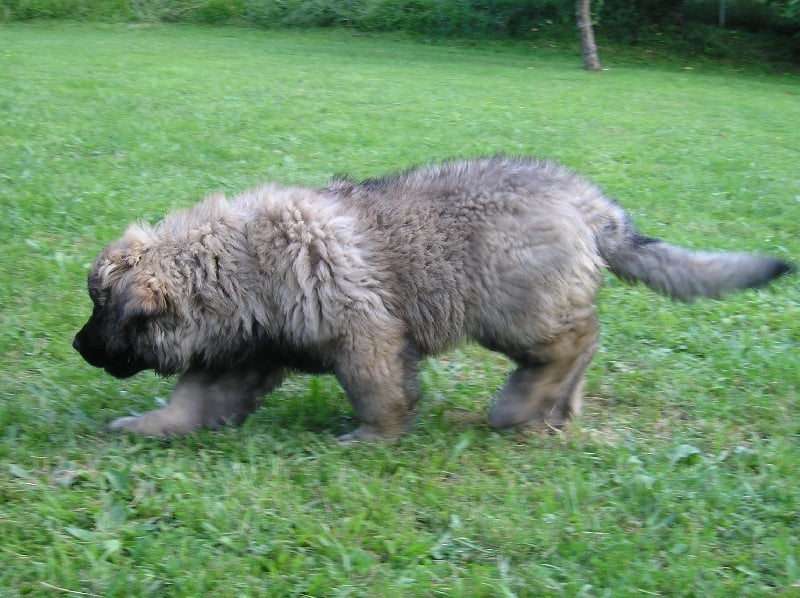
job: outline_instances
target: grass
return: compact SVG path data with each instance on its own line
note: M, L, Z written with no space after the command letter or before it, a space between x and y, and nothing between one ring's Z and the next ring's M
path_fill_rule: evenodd
M107 434L102 427L114 417L151 408L173 383L145 373L121 383L83 364L69 343L90 310L84 279L94 255L133 219L153 220L214 190L237 191L264 179L320 185L338 171L366 177L434 158L502 152L547 155L579 169L625 203L645 233L696 248L759 250L797 259L800 239L800 89L797 76L738 73L704 64L655 63L645 66L620 58L599 76L583 73L575 52L514 46L421 45L385 36L355 38L345 33L54 23L0 26L0 352L0 594L7 596L95 595L100 596L514 596L791 596L800 594L800 525L798 385L800 365L800 289L795 278L724 300L679 305L611 278L598 299L604 342L589 373L587 413L562 435L496 434L480 419L509 364L470 345L423 364L423 407L415 430L395 446L337 446L334 437L355 425L343 393L331 378L293 377L241 429L206 432L164 442Z

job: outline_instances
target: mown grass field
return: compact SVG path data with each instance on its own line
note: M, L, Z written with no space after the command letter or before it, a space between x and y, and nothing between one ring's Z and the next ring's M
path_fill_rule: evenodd
M337 445L335 437L356 425L343 393L332 378L294 377L242 427L161 442L108 434L103 426L115 417L152 408L174 382L145 373L123 383L89 367L71 348L72 337L91 311L84 280L93 257L134 219L154 220L215 190L236 192L265 179L320 185L336 172L368 177L436 158L505 152L555 157L600 183L630 210L643 232L694 248L760 250L796 260L800 254L800 78L720 70L707 64L641 63L605 57L610 69L597 75L582 72L577 51L507 46L422 45L389 37L356 37L344 32L290 32L172 26L48 24L0 26L0 570L0 596L795 596L800 594L800 417L800 288L796 277L724 300L681 305L609 278L598 300L604 340L589 374L587 412L561 435L495 434L482 418L509 365L503 359L469 346L424 363L422 412L413 432L396 445Z

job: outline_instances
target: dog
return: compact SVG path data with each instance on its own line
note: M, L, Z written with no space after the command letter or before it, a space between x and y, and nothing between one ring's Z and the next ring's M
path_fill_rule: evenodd
M581 412L584 375L598 344L598 326L593 303L605 267L625 281L639 282L678 301L721 296L736 289L760 286L794 269L784 261L752 254L690 251L641 234L621 206L594 185L556 163L532 158L498 156L464 161L452 160L358 183L341 176L322 189L267 184L229 199L215 194L191 209L171 214L154 227L136 223L99 255L88 277L88 288L95 310L72 344L88 363L122 379L149 368L162 375L182 374L166 406L139 416L116 419L110 428L161 437L242 422L291 371L334 374L347 394L361 425L339 440L392 440L408 431L420 393L416 365L422 356L440 353L467 339L508 356L516 365L487 416L490 425L498 429L541 426L558 427Z

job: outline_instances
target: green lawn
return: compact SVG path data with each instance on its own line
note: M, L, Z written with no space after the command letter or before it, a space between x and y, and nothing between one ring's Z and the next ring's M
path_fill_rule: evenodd
M339 172L362 178L437 158L505 152L555 157L600 183L629 209L644 233L696 248L761 250L790 259L800 255L800 76L739 73L705 64L641 63L607 54L603 74L583 73L577 50L501 45L420 44L388 37L355 37L346 32L293 32L163 26L43 24L0 26L0 530L0 596L84 596L800 596L800 416L800 290L797 277L723 300L681 305L609 278L597 302L604 327L602 346L589 373L587 412L561 436L492 433L482 418L508 367L503 359L468 346L424 364L422 413L413 432L396 445L338 445L334 437L355 425L343 393L332 378L293 377L241 428L162 442L108 434L103 426L115 417L152 408L173 383L146 373L122 383L84 364L69 345L91 309L84 280L93 257L134 219L154 220L219 188L233 193L265 179L317 185Z

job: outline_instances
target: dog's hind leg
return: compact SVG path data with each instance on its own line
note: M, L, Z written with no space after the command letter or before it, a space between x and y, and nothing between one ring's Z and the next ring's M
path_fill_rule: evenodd
M497 428L530 427L545 426L553 428L561 428L570 415L579 415L581 410L584 375L597 347L598 325L593 310L588 310L578 318L573 320L555 339L528 349L522 354L515 352L512 356L518 361L518 368L510 376L488 416L490 426Z
M186 434L201 428L216 428L226 425L237 425L242 423L246 417L258 408L264 395L281 383L284 373L279 369L260 368L249 366L220 372L196 368L188 370L177 382L165 407L136 416L117 418L108 426L113 430L128 431L145 436L164 437Z

